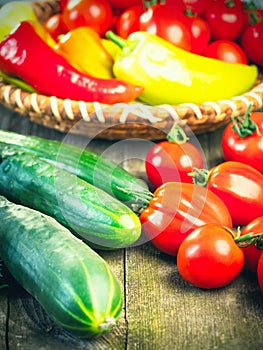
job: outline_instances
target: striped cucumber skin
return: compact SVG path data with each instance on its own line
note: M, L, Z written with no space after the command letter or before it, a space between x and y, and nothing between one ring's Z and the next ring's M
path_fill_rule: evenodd
M122 291L119 283L106 262L95 252L83 242L71 234L71 232L52 218L32 209L12 203L0 195L0 217L1 221L0 230L0 255L10 272L24 289L32 295L42 306L50 317L59 325L76 336L87 338L94 337L109 331L119 318L122 309L123 301Z
M63 170L13 146L9 146L4 144L0 144L0 194L5 196L10 200L23 205L33 208L55 218L59 222L82 238L94 247L105 249L113 249L126 247L136 242L141 233L141 224L137 215L127 206L100 189Z
M45 139L34 136L27 136L4 130L0 130L0 142L4 142L8 144L13 144L20 147L25 150L32 153L53 164L77 176L103 190L120 200L133 209L138 214L143 208L147 207L152 196L152 194L145 183L128 172L110 160L88 149L83 149L80 147L57 141Z

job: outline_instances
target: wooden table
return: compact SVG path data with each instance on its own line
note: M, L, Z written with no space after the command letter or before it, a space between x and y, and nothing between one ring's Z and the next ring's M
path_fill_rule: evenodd
M0 350L75 350L79 349L106 350L196 350L225 349L252 350L263 349L263 295L258 286L256 279L243 273L229 286L214 290L201 290L191 286L182 280L178 273L174 258L162 254L149 243L134 247L110 252L99 252L112 268L123 287L124 299L124 308L118 324L111 332L100 338L91 341L78 339L68 334L53 323L35 300L23 290L9 274L7 270L3 268L4 280L10 287L0 290ZM132 141L128 142L112 142L104 140L91 140L75 135L67 135L67 142L79 145L86 144L90 148L100 153L104 152L135 175L146 180L143 161L149 142ZM26 134L30 134L53 139L62 140L65 135L53 130L32 123L27 119L0 106L0 127L6 129ZM200 142L206 157L209 168L222 161L221 142L222 129L215 132L201 135L196 139Z

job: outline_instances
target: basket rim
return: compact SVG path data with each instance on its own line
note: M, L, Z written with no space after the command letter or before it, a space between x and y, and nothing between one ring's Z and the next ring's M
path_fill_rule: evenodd
M183 125L187 125L192 131L198 134L208 131L212 131L230 122L232 117L241 116L245 114L251 104L251 111L258 110L263 107L263 72L261 68L258 69L258 77L254 86L248 91L240 95L227 99L216 101L208 101L199 105L189 102L176 105L162 104L164 105L149 105L142 102L135 101L127 103L119 103L112 105L108 105L97 102L87 102L68 99L62 99L55 96L48 96L35 92L32 93L24 91L17 87L5 82L0 76L0 103L9 108L21 114L29 116L30 119L46 126L62 131L67 131L76 123L82 120L90 125L94 124L104 126L114 126L117 138L118 126L124 124L128 125L126 129L138 128L138 124L143 124L155 127L165 132L171 128L174 123L179 123ZM36 12L38 18L46 19L50 15L59 11L59 0L44 0L32 3Z

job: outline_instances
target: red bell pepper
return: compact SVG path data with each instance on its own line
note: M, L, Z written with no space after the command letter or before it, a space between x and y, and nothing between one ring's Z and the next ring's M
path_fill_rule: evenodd
M63 99L82 100L88 102L92 102L96 101L101 103L110 104L133 101L142 92L143 88L133 85L121 80L115 79L100 79L80 72L70 65L66 59L47 44L46 44L36 32L32 24L28 21L23 21L0 43L0 70L9 75L18 77L30 85L37 91L42 94L49 96L55 96Z

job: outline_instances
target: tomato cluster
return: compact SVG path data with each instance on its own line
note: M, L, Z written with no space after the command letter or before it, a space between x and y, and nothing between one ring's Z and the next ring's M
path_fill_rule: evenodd
M44 25L55 40L60 35L79 26L88 26L94 28L102 37L107 30L112 30L125 39L133 32L141 30L155 34L169 41L178 47L193 53L233 63L253 63L263 66L263 50L257 49L263 46L263 9L256 8L253 2L244 2L240 0L169 0L163 1L129 0L121 2L114 0L60 0L61 12L52 16Z
M250 112L250 106L245 116L234 118L232 122L225 127L222 139L222 149L225 160L209 170L202 168L205 164L204 157L198 144L193 144L178 126L174 127L168 135L167 140L156 143L147 153L145 161L146 173L150 182L156 187L153 199L149 206L140 214L144 232L155 246L164 253L176 256L177 260L178 271L185 280L194 285L201 288L217 288L228 284L234 280L240 273L244 269L258 275L259 286L263 291L263 169L262 165L263 153L263 112ZM173 219L169 218L170 211L167 215L167 207L171 208L171 203L174 208ZM169 194L162 198L160 194L169 188ZM158 208L158 215L154 214ZM207 193L202 192L200 188Z

